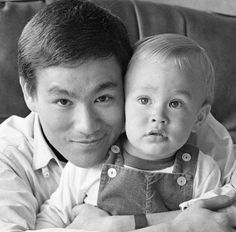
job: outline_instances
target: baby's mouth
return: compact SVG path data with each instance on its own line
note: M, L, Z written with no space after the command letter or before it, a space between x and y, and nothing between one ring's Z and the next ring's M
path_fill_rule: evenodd
M162 130L156 129L154 129L150 131L149 130L148 135L159 136L166 137L166 133Z

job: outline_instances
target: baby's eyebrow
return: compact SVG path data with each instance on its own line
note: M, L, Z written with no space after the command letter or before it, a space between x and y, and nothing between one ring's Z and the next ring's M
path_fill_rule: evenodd
M173 93L183 95L191 99L192 97L191 93L187 90L181 89L177 90L179 89L173 91L175 92ZM147 91L153 91L158 92L160 88L161 87L157 87L148 85L146 86L144 86L141 88Z
M186 90L177 90L176 93L182 95L183 95L190 99L192 98L192 96L190 92Z

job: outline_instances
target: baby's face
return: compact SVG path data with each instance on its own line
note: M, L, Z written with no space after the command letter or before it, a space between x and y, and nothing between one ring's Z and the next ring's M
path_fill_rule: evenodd
M203 78L199 77L200 73L198 70L190 71L183 71L171 60L157 63L147 59L142 59L135 62L127 72L125 88L126 100L125 108L126 122L126 131L129 142L127 148L132 154L144 159L155 160L169 157L185 144L191 132L196 129L198 122L198 118L201 111L204 98L203 89Z

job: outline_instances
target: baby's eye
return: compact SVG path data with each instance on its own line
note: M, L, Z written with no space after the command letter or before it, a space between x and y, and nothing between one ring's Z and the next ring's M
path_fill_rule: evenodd
M169 105L171 108L179 109L183 104L181 101L177 100L174 100L170 102Z
M151 104L149 103L151 102L149 98L145 97L142 97L138 99L138 102L143 105Z
M95 103L102 103L107 102L112 99L110 96L105 95L103 96L98 97L95 101Z
M57 99L57 104L61 106L68 106L72 104L73 103L69 100L65 99L59 99L58 101Z

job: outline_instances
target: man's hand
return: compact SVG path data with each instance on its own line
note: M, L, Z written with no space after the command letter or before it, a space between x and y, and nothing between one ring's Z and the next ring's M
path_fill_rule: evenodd
M194 204L188 209L183 212L176 217L172 223L173 228L178 229L175 231L188 232L206 232L210 231L219 232L235 232L236 230L234 228L236 225L236 208L232 205L235 200L234 198L230 198L226 196L219 196L207 199L200 200Z
M95 230L101 231L105 231L106 225L107 227L106 222L109 216L107 212L102 210L95 206L93 206L89 204L82 204L74 207L72 213L72 214L74 218L73 222L66 228L75 229Z
M174 232L236 232L234 228L236 225L236 207L232 206L235 200L235 199L224 196L219 196L208 199L204 199L198 201L188 209L182 212L174 219L169 222L137 230L141 232ZM76 218L68 228L75 229L94 230L106 232L109 231L116 232L131 231L134 227L134 223L133 216L111 216L106 212L94 206L86 204L76 206L73 210Z
M236 232L236 229L233 228L236 224L236 208L232 205L236 199L225 196L218 196L212 198L199 200L189 208L179 214L176 218L166 222L141 229L136 231L145 232Z
M95 206L94 206L87 204L83 204L81 205L75 206L73 209L74 220L73 221L67 228L74 229L80 229L97 231L102 232L124 232L132 230L134 227L134 217L133 215L115 216L111 216L105 211Z

